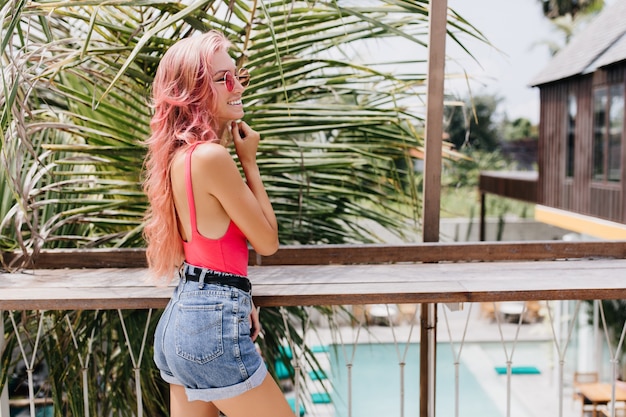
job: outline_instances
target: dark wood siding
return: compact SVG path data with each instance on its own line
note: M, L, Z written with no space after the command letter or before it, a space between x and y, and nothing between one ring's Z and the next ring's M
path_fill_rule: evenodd
M622 194L622 190L615 187L604 187L600 185L593 185L591 188L591 201L589 213L595 216L603 218L622 222L621 220L614 217L621 211L622 203L621 198Z
M607 69L599 70L592 74L567 79L541 86L540 91L541 108L540 113L538 164L539 175L538 190L538 203L548 206L602 218L626 224L626 194L623 190L626 186L626 145L622 136L621 158L622 164L621 181L612 183L592 181L593 123L594 111L593 98L594 88L617 83L624 84L626 63L622 62ZM575 130L575 149L574 176L566 179L565 172L567 122L567 102L569 94L575 94L577 98L577 112Z
M568 88L567 83L555 83L543 87L540 92L541 106L538 163L539 176L538 193L538 202L547 206L566 209L569 205L569 201L564 201L563 185L564 181L564 140L566 133L566 108Z
M592 78L588 76L576 80L571 87L573 92L578 96L578 111L576 123L576 158L575 173L573 186L573 198L571 208L572 211L585 214L592 214L589 208L592 197L590 188L592 172L592 151L593 123Z

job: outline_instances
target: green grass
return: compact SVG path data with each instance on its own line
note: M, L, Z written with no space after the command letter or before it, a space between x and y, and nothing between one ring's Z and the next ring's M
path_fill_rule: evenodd
M480 214L480 195L477 187L447 188L443 187L441 194L441 218L479 218ZM486 217L507 217L511 216L525 219L534 217L534 204L524 202L489 194L486 197Z

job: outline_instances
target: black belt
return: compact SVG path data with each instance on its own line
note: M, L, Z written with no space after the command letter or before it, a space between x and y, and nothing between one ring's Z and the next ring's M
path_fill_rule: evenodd
M248 278L238 275L195 266L185 263L182 269L182 273L188 281L200 282L210 284L217 284L235 287L247 292L251 292L252 285Z

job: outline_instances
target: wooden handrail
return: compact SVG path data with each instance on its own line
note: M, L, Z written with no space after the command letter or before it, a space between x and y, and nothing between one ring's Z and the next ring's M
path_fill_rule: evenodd
M551 241L524 241L518 242L425 243L415 243L398 245L380 244L305 245L281 246L275 255L269 256L261 256L250 250L249 265L256 266L299 265L329 265L374 264L414 262L432 263L437 262L460 262L525 261L596 258L626 259L626 241L599 241L577 242ZM147 267L144 249L57 249L41 251L24 267L39 269L77 268L143 268ZM22 255L15 252L3 252L2 256L5 264L15 263Z
M333 245L281 247L275 255L261 258L250 252L250 276L257 305L273 306L288 305L328 305L386 303L472 302L585 299L626 299L626 280L622 277L626 266L626 242L548 242L470 243L427 243L400 245ZM165 306L171 294L172 288L147 282L148 274L145 264L145 252L140 249L54 250L41 252L33 263L35 267L23 269L20 273L0 273L0 309L63 309L160 308ZM4 253L4 261L10 260L12 255Z
M408 303L441 303L555 300L626 299L625 259L579 259L575 260L525 262L458 262L436 263L397 263L358 265L299 265L253 266L249 268L255 302L258 306L288 306ZM148 281L148 271L144 268L81 268L77 269L44 269L0 274L0 310L58 310L163 308L172 294L172 286L158 286Z

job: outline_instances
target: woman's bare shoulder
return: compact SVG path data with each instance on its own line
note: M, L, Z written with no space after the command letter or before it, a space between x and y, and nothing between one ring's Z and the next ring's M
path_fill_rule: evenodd
M218 143L210 142L204 142L197 145L193 155L197 155L203 157L217 157L230 156L229 150L222 145Z
M234 161L229 151L223 146L217 143L206 142L198 145L195 150L193 156L194 160L199 161L201 169L222 168L226 165L234 165Z

